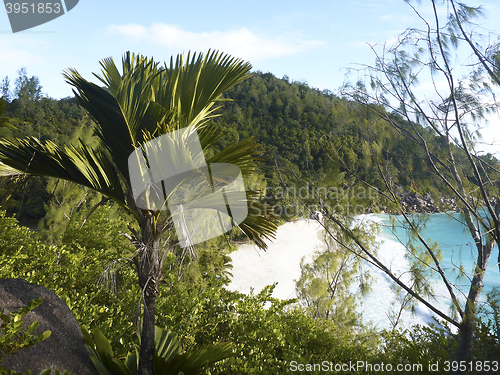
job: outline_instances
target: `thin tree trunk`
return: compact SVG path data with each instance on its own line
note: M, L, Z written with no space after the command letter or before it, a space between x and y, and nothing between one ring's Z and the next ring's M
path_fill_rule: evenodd
M460 329L460 335L459 346L456 353L455 360L458 364L467 363L470 359L472 346L474 326L477 304L477 297L482 287L482 280L479 285L475 285L478 290L473 292L474 286L471 287ZM459 366L457 370L452 372L453 375L466 374L466 371L461 371ZM476 278L474 276L473 285Z
M472 280L460 328L460 337L459 346L454 360L459 363L468 363L471 357L471 353L478 300L484 285L483 280L490 256L495 243L491 238L486 241L486 244L479 247L480 249L478 256L477 263L474 276ZM452 372L453 375L463 374L467 371L461 371L459 367L457 371Z

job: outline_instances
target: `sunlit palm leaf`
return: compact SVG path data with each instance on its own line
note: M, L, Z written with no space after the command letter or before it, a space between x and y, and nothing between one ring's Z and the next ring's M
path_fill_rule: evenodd
M23 174L23 172L17 169L11 167L7 165L0 162L0 176L4 177L7 176L13 176Z
M247 138L247 139L234 143L225 148L208 159L207 160L208 163L225 163L234 164L238 166L242 172L243 176L246 177L250 175L255 171L257 157L262 153L257 149L260 147L254 138Z
M128 157L133 152L136 139L129 126L120 106L115 97L114 97L104 89L84 79L75 70L71 70L65 73L66 80L76 88L75 96L81 106L87 110L97 125L96 132L103 144L109 149L110 156L120 172L128 179Z
M175 109L177 118L181 122L181 126L193 125L198 127L202 125L212 116L215 109L214 102L220 98L222 93L247 78L251 67L249 63L244 63L240 60L213 50L205 55L199 54L178 55L175 61L171 58L169 66L165 65L165 84L159 94L158 101L164 105L169 104L169 109Z
M272 208L259 200L259 193L254 191L248 191L247 193L248 215L244 221L238 227L244 232L246 236L262 249L267 249L267 243L263 240L267 239L270 240L275 238L275 234L277 227L277 218Z

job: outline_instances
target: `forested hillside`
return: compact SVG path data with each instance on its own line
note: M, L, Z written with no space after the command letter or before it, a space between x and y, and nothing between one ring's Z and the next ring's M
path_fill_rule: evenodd
M446 193L446 187L434 180L420 148L415 148L407 138L396 134L379 117L376 112L361 104L340 97L328 90L320 90L309 87L307 83L290 81L288 77L280 79L269 73L255 72L251 77L224 94L227 100L219 111L220 116L215 121L226 135L219 145L221 149L236 139L244 139L251 136L257 139L263 150L262 161L259 167L260 178L255 187L267 187L266 194L269 203L276 205L283 196L282 178L288 186L294 186L296 180L289 175L291 169L311 184L346 189L356 186L357 180L365 180L376 186L381 185L376 159L395 177L402 190L417 191L422 194L430 193L436 197ZM55 100L41 94L41 86L36 77L28 78L25 70L20 70L16 88L11 94L12 100L7 103L5 114L14 128L0 128L0 136L5 137L35 136L42 141L50 140L60 145L78 141L78 137L90 137L92 133L92 124L90 119L72 98ZM44 205L51 199L45 188L47 181L37 177L33 177L24 184L30 189L20 189L5 206L9 214L15 214L24 224L33 225L45 215ZM427 130L429 143L436 149L440 149L440 140L432 131ZM405 127L405 120L379 107L380 111ZM283 172L280 179L276 161ZM496 162L489 154L486 159ZM375 202L364 202L369 207ZM290 211L292 215L301 213Z
M310 187L316 185L335 191L339 189L354 191L362 186L360 180L383 190L379 168L390 174L400 193L417 192L435 199L450 193L447 186L434 177L423 150L414 146L414 142L400 133L410 131L410 125L399 115L387 112L383 106L369 108L363 104L339 96L328 90L321 90L309 87L307 83L290 81L288 77L280 79L269 73L257 73L225 94L230 101L225 102L221 115L216 121L229 132L229 139L252 136L258 140L264 150L263 159L260 169L264 176L268 202L276 205L284 196L276 193L283 191L283 184L297 188L305 183ZM437 156L447 152L442 141L433 130L413 123L414 128L420 129L429 145L429 151ZM367 210L377 210L387 203L377 193L378 199L360 199ZM402 129L398 133L380 117L388 117ZM496 165L497 161L490 155L484 155L484 159ZM466 160L465 153L457 150L459 162ZM330 194L330 197L340 198L338 194ZM297 186L299 176L302 181Z
M88 116L76 103L73 98L67 98L56 100L42 94L42 87L37 77L28 77L26 69L20 69L14 87L10 87L10 81L7 76L3 81L1 90L6 102L4 116L9 118L9 127L0 127L0 137L12 138L16 137L21 138L28 136L35 137L44 142L49 140L59 145L67 144L77 141L78 137L90 136L92 124ZM47 178L34 176L20 182L16 187L13 196L2 205L9 215L15 215L24 225L36 226L39 220L45 216L46 206L52 197L46 188L48 182ZM11 190L8 185L11 181L3 178L0 182L2 197Z

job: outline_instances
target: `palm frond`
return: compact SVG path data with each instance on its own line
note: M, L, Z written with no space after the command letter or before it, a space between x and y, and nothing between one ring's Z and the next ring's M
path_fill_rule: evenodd
M74 93L77 100L82 107L86 109L97 125L96 132L102 143L109 151L110 156L114 163L125 178L129 179L128 166L127 161L130 154L134 151L135 137L130 128L119 104L114 96L104 89L86 80L75 70L68 70L64 75L68 83L75 87Z
M74 182L98 191L104 195L115 200L120 204L126 205L124 193L121 187L120 181L110 161L104 152L88 147L82 142L77 146L69 146L61 148L49 140L44 144L32 136L25 139L18 139L13 141L5 139L0 140L0 175L25 174L54 177Z
M177 120L181 122L181 126L192 125L198 127L202 126L209 118L213 117L215 109L214 104L221 96L223 92L249 77L250 64L217 51L209 51L206 55L193 53L188 53L187 56L178 55L176 59L171 58L169 67L165 63L165 81L157 101L165 104L169 103L169 108L175 109Z
M238 225L244 234L262 250L266 250L268 246L265 240L270 240L274 239L277 228L277 218L273 211L272 207L271 207L266 204L259 201L257 192L252 191L248 191L247 196L248 214L244 221Z
M21 175L24 173L23 172L17 169L11 167L5 164L0 162L0 176L4 177L9 176Z
M256 166L256 162L261 153L258 149L260 146L253 137L252 137L236 142L230 145L206 160L209 163L228 163L237 165L240 169L244 177L251 175L255 170Z

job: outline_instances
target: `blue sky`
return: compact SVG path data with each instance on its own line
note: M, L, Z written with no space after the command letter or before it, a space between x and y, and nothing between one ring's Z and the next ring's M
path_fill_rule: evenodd
M12 34L6 12L0 9L0 79L8 75L13 83L17 75L16 71L23 66L27 68L28 74L38 76L43 87L43 92L49 96L59 98L71 95L70 86L65 83L61 73L69 67L76 68L85 77L91 80L91 73L100 71L99 60L111 56L118 62L126 50L151 56L162 62L173 55L188 51L205 51L209 48L218 49L249 61L255 69L272 73L279 77L287 75L293 80L307 81L310 86L336 91L344 80L345 68L359 64L373 64L374 56L368 45L392 40L408 27L420 25L417 17L404 0L352 0L269 1L237 2L227 0L201 1L185 1L135 0L109 1L81 0L75 8L63 16L32 29ZM487 18L483 21L486 28L500 33L500 4L493 0L477 1L466 2L471 5L483 4ZM424 0L419 7L424 14L430 14L429 2Z

